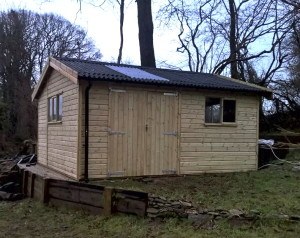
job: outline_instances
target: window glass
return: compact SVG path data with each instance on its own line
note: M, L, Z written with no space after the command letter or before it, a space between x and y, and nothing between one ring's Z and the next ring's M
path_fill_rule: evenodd
M208 123L220 123L221 121L221 99L219 98L206 98L205 109L205 122Z
M58 94L58 120L62 120L62 108L63 98L61 93L59 96Z
M49 98L48 101L48 121L51 121L53 117L53 107L52 98Z
M63 105L62 107L63 102L63 98L61 94L59 95L57 95L48 99L48 121L61 121L62 119L62 111Z
M234 100L225 100L224 98L223 103L223 122L235 122L236 112L236 101Z
M53 116L52 120L57 120L57 98L55 97L51 98L53 99Z

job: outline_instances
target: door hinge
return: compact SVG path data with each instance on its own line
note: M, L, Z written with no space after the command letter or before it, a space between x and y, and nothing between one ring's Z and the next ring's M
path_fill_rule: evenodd
M125 93L126 91L127 90L121 89L119 89L109 88L111 92Z
M162 133L164 134L162 135L176 136L177 136L177 131L167 131Z
M166 92L162 95L167 96L178 96L178 93L176 92Z

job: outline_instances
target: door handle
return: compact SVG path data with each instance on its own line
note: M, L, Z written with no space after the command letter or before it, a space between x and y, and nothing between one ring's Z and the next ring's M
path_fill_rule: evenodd
M148 124L146 124L145 127L146 131L148 131Z

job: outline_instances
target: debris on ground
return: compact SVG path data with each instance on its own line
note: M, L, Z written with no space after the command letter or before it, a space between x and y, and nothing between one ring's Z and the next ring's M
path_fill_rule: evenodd
M16 155L12 156L5 156L0 159L0 201L4 200L7 201L13 201L21 199L24 197L21 191L21 180L19 171L18 164L25 164L28 166L35 165L37 161L37 156L33 153L35 148L35 144L32 140L27 140L23 142L23 143L19 151Z
M215 226L215 221L221 219L227 219L229 223L233 226L251 225L256 221L263 218L263 215L259 211L255 210L251 210L247 212L239 209L231 209L227 210L219 209L212 210L206 209L200 209L192 205L192 203L188 201L184 201L180 200L177 201L173 200L169 200L164 197L157 196L153 194L149 194L149 200L147 212L147 216L152 219L173 217L174 218L184 218L189 220L195 228L208 229L213 229ZM300 221L300 215L275 215L271 218L275 218L292 221Z

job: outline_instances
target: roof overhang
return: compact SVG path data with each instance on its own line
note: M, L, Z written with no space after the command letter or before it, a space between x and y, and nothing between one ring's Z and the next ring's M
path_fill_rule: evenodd
M57 60L52 57L50 57L45 67L44 68L39 81L37 85L36 85L32 94L32 100L36 99L38 98L41 91L47 80L53 69L54 69L66 77L73 82L73 83L78 84L78 72L74 70Z
M256 85L257 84L247 82L232 78L220 75L215 75L217 76L230 81L237 82L241 84L247 85L251 87L256 88L259 90L259 95L264 97L268 99L272 99L273 93L274 92L270 89L262 86Z

